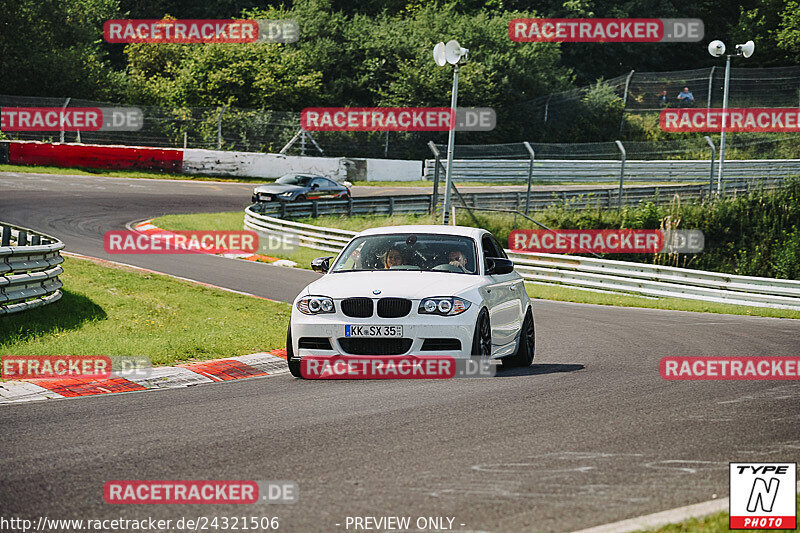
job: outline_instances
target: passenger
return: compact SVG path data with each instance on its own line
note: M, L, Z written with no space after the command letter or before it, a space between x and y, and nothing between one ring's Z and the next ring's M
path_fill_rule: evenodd
M394 266L399 266L405 264L402 253L399 248L391 248L383 255L383 268L388 269Z

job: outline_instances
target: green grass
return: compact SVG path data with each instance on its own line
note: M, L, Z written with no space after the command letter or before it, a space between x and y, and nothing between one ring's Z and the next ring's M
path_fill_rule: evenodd
M648 530L648 533L726 533L732 531L728 528L729 522L729 514L726 512L722 512L700 519L691 519L680 523L667 525L656 529ZM750 533L768 533L776 531L774 530L759 530L746 530ZM797 499L798 506L800 504L800 495ZM800 531L799 527L792 531ZM732 530L735 531L743 531L741 530Z
M240 182L245 183L263 183L271 180L264 178L255 178L220 176L199 176L161 172L156 172L125 170L91 169L87 168L66 168L50 166L39 166L0 164L0 172L12 172L69 175L82 175L104 177L137 178L152 179L168 179L202 181Z
M432 187L434 181L430 180L416 180L412 181L352 181L353 186L425 187ZM609 181L565 181L560 180L536 180L532 181L532 186L553 185L583 185L587 186L600 185L614 186L616 183ZM477 186L508 186L512 185L523 186L527 185L526 180L502 181L456 181L456 187ZM626 184L629 185L640 185L644 186L661 185L672 185L693 184L698 182L686 180L686 182L666 181L638 181ZM439 184L440 191L444 189L444 178L442 177Z
M215 230L226 231L243 229L243 211L231 212L179 215L167 215L153 219L153 223L160 228L172 231L191 230ZM265 250L260 251L261 254L282 259L287 259L296 262L300 268L310 269L310 263L314 258L326 256L335 256L336 254L315 249L297 246L293 251Z
M625 293L605 293L576 289L565 286L532 284L527 285L528 293L532 298L616 306L650 308L728 314L800 319L800 311L721 304L674 298L647 298ZM209 214L167 215L154 219L154 224L167 230L240 230L243 225L243 212L224 212ZM355 231L359 231L369 227L408 224L428 224L437 222L429 215L398 215L391 217L375 215L346 217L334 216L320 217L316 219L298 219L299 222ZM296 261L302 268L309 268L313 258L332 254L312 249L300 247L291 254L272 253L276 257L287 258Z
M753 316L800 319L800 311L734 305L675 298L647 298L625 293L607 293L583 290L560 285L550 285L526 283L527 292L531 298L603 305L673 310Z
M243 355L283 347L290 311L288 304L260 299L202 286L161 275L142 273L128 268L100 265L85 259L65 258L62 279L64 296L57 303L3 318L0 322L0 355L78 355L147 356L158 365Z

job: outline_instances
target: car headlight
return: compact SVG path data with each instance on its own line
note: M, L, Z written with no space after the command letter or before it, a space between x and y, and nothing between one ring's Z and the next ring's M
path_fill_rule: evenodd
M276 195L282 198L290 198L293 194L293 192L286 192Z
M460 314L466 311L471 305L470 301L455 297L436 297L432 298L426 298L421 301L418 309L418 313L423 314L436 314L444 316L451 316Z
M332 298L321 296L308 296L299 300L296 305L299 311L305 314L310 315L325 313L335 313L335 307Z

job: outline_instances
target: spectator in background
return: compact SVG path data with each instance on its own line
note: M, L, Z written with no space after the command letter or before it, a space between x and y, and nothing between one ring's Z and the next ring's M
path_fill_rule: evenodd
M668 107L669 103L669 100L667 94L667 90L663 90L659 96L658 97L659 105L662 107Z
M677 98L682 107L689 107L694 105L694 98L692 93L690 92L688 87L684 87L682 92L678 94Z

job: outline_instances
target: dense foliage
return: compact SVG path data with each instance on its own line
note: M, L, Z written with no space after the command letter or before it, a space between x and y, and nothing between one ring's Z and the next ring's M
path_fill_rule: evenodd
M787 64L800 59L800 7L795 0L702 1L691 3L657 0L546 0L536 3L535 12L522 0L471 0L459 2L422 2L418 0L300 0L284 3L255 0L92 0L4 0L0 15L0 76L5 94L111 100L139 104L198 106L225 104L296 111L310 105L440 105L448 103L449 69L436 69L429 54L434 42L456 38L475 52L462 70L461 93L463 104L509 109L510 104L632 70L651 71L704 67L714 62L698 44L556 44L511 42L507 34L508 19L527 16L594 17L695 17L704 19L707 37L720 37L730 42L755 36L758 52L747 66ZM209 45L111 45L102 41L102 23L109 18L164 18L291 18L300 21L301 40L293 44Z
M774 191L756 191L720 200L689 203L672 202L668 205L658 206L651 202L634 207L627 207L620 211L601 209L578 210L563 208L548 209L534 215L535 219L551 228L580 229L700 229L705 235L705 249L699 254L652 255L632 254L606 254L605 258L662 264L752 276L792 279L800 279L800 180L794 179L786 188ZM482 226L490 230L503 242L507 242L511 230L517 228L540 229L523 218L511 215L481 214L475 213ZM468 225L473 223L467 213L459 214L459 223Z

